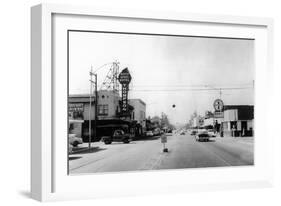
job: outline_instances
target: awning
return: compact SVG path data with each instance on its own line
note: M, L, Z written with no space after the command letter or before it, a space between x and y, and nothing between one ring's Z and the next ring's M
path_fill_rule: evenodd
M70 119L69 118L69 123L83 123L84 121L84 120Z
M128 128L128 125L124 124L109 124L105 125L97 125L98 128L114 128L119 127Z

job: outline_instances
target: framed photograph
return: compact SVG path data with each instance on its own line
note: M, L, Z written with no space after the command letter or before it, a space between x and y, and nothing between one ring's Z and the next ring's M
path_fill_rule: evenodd
M47 4L42 4L31 8L32 88L32 110L31 193L33 198L42 201L120 196L145 194L219 190L228 189L271 186L273 181L273 134L269 129L272 81L272 37L273 21L267 18L203 15L180 13L160 13L140 11L130 11Z

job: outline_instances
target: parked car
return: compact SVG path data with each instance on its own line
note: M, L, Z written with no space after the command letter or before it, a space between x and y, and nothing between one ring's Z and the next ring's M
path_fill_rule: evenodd
M146 131L146 136L148 137L152 137L153 136L153 132L151 131Z
M111 136L104 136L100 139L106 144L111 144L113 141L116 142L130 143L131 139L129 134L125 134L125 132L123 130L119 129L117 130L115 130Z
M180 134L181 135L185 135L186 134L185 131L181 131Z
M196 135L197 133L197 131L196 130L192 130L190 134L192 135Z
M78 145L83 143L82 137L81 139L79 136L78 138L76 134L69 134L69 145L70 143L73 147L77 147Z
M208 130L208 134L212 137L216 137L216 135L214 131L212 130Z
M156 136L160 135L161 130L159 129L154 129L153 131L153 135Z
M210 137L211 137L208 133L207 131L201 131L200 133L199 131L195 138L197 142L198 141L209 141Z

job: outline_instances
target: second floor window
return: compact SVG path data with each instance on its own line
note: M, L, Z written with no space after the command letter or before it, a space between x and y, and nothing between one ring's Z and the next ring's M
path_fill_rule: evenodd
M98 115L108 115L108 105L98 105Z

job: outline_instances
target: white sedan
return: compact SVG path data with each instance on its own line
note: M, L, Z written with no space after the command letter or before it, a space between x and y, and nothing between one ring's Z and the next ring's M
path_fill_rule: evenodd
M209 133L206 131L201 131L203 132L199 132L196 136L195 138L196 140L197 141L209 141L211 137Z

